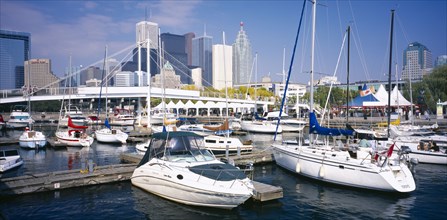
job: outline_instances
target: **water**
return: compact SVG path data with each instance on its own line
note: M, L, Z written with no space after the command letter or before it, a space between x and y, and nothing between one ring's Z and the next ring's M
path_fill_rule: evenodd
M273 164L255 166L254 179L258 181L283 187L284 196L282 199L263 203L259 203L250 201L232 210L225 210L193 207L175 203L145 192L131 185L130 181L117 183L16 196L0 198L0 219L108 219L252 219L403 219L441 219L447 215L447 166L419 164L415 170L415 175L417 190L409 194L394 194L348 188L319 182L293 174ZM95 142L90 148L55 150L51 148L37 151L20 149L26 163L20 168L7 173L1 177L70 169L79 169L85 159L91 159L98 165L119 164L119 154L123 152L135 153L135 147L132 143L125 146L100 144ZM240 139L252 139L257 149L267 149L272 141L272 135L257 134L244 136ZM286 134L290 139L295 134Z

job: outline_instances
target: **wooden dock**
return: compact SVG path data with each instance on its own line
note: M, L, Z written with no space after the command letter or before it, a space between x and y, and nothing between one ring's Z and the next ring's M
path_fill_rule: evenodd
M133 163L131 164L121 164L97 167L91 172L79 169L66 171L60 171L38 174L27 175L9 178L0 179L0 196L15 195L51 191L70 188L117 182L130 180L130 179L137 164ZM282 198L283 196L283 191L281 187L274 186L254 181L255 192L251 199L262 202Z
M56 190L77 187L101 184L129 180L135 168L135 164L116 164L118 165L100 166L95 168L93 172L84 171L79 169L66 171L61 171L38 174L27 175L10 178L5 178L0 180L0 196L7 195L14 195Z

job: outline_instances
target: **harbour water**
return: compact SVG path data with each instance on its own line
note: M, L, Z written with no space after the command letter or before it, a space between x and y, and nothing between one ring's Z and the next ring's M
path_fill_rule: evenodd
M360 190L329 184L325 184L296 175L285 170L273 163L255 166L254 179L258 181L282 187L285 196L281 199L264 203L259 203L250 201L232 210L224 210L186 206L169 201L148 193L132 186L130 181L56 191L0 198L0 219L146 219L304 219L443 219L447 214L447 166L422 164L417 165L415 169L415 176L417 187L416 191L408 194L394 194L365 190ZM28 174L34 174L59 170L80 169L86 160L91 159L98 165L118 164L120 153L136 153L135 144L119 145L100 144L95 142L90 148L61 149L57 150L50 147L36 151L19 149L26 163L19 168L1 175L2 178ZM257 134L250 134L240 139L251 139L257 150L268 149L273 139L273 135ZM8 131L2 135L13 136L21 133L17 131ZM296 134L286 134L292 138Z

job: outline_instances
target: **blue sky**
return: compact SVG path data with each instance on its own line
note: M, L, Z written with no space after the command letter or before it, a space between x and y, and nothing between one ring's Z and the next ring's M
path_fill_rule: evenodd
M24 1L10 1L0 0L0 28L31 33L32 39L32 58L51 58L53 71L58 77L62 75L71 55L73 65L87 66L103 60L105 44L109 49L109 55L129 47L135 43L135 24L145 19L145 7L150 15L149 21L158 23L162 33L182 34L193 31L197 36L203 35L206 26L206 34L213 37L213 44L221 44L224 31L227 45L234 43L241 20L252 45L253 53L258 53L258 81L264 76L270 74L274 81L282 81L283 49L286 49L286 71L289 65L303 1L239 1L235 0L225 1L176 1L172 0L156 1ZM397 64L399 71L402 67L402 52L410 42L418 41L427 47L433 54L433 60L440 55L447 54L447 0L386 0L350 0L320 0L317 6L316 54L315 65L316 78L334 73L344 33L348 25L352 27L351 38L350 81L369 80L387 80L388 66L390 19L390 9L396 9L394 35L393 62ZM309 80L311 3L307 2L305 18L299 40L291 78L292 82L307 83ZM339 81L346 82L346 52L344 52L337 74ZM395 64L393 64L393 76L395 73Z

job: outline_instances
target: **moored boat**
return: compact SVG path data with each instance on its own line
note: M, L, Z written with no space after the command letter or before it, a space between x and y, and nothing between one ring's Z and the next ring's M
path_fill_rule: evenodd
M229 164L226 164L216 159L212 153L204 147L204 142L203 137L192 132L162 132L153 134L150 144L143 158L133 173L131 180L132 184L146 191L167 199L180 203L197 206L231 209L243 203L252 196L254 188L251 180L247 178L243 171Z

